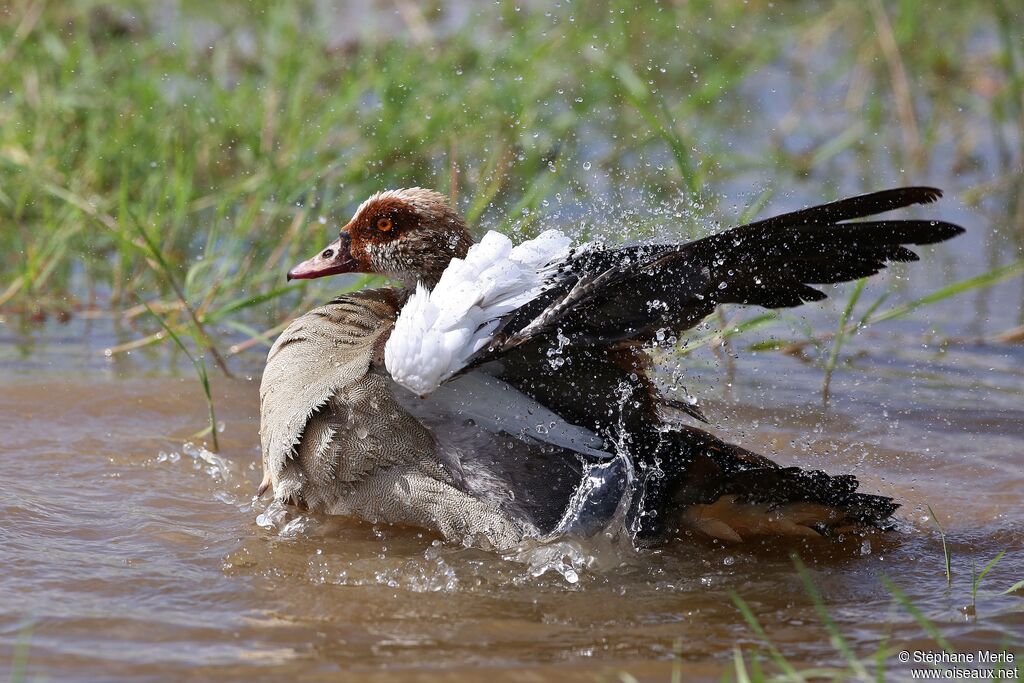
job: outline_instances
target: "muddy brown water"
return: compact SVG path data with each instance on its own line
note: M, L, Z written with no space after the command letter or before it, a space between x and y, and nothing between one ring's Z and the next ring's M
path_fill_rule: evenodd
M749 652L758 642L729 597L734 591L748 602L774 642L792 662L808 666L843 665L785 552L680 543L640 554L592 547L597 563L571 584L555 571L534 577L526 566L485 552L442 546L416 530L378 527L347 520L302 516L269 524L265 505L251 500L259 479L257 360L249 377L214 382L223 445L218 456L185 444L204 421L203 397L186 369L140 354L113 360L103 359L104 322L20 329L9 320L0 329L0 480L2 484L0 539L0 670L27 657L27 676L53 680L481 680L618 680L623 671L644 680L668 680L674 648L679 648L687 680L716 680L738 646ZM1024 598L1001 593L1024 575L1024 348L965 344L940 350L887 333L861 335L849 347L857 369L839 373L830 409L820 407L821 370L785 355L740 353L730 387L712 356L690 362L693 381L723 435L790 463L858 474L866 490L884 492L901 500L902 531L832 554L802 548L832 616L857 653L870 656L884 637L896 649L936 649L906 610L895 604L878 577L888 575L959 650L1019 648L1024 634ZM980 586L975 615L969 615L971 563L981 567L1004 549L1007 553ZM946 586L940 539L925 507L933 506L947 532L953 559L953 585ZM908 669L893 658L886 663L892 677L906 678Z

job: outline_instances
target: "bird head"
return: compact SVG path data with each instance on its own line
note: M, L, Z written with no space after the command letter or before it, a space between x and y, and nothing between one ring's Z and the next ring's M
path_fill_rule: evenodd
M350 221L340 229L339 238L311 258L295 266L288 274L288 279L311 279L339 273L363 273L384 275L413 287L418 281L433 287L452 258L463 258L472 242L463 219L443 194L420 187L377 192L361 204Z

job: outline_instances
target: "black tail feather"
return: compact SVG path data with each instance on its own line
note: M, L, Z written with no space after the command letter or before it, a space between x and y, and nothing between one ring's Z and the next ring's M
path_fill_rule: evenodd
M651 544L666 540L676 531L675 524L691 506L709 505L726 496L735 497L737 502L767 506L772 509L798 503L812 503L834 509L836 513L835 526L857 525L884 529L892 527L892 515L900 506L889 497L858 492L859 480L852 474L831 475L819 470L806 470L796 467L781 467L765 457L724 441L709 433L690 427L682 427L664 434L659 456L662 466L659 472L644 472L630 512L630 523L640 544Z
M780 468L764 468L747 470L734 476L727 484L725 494L737 494L743 502L764 503L778 506L790 503L807 502L820 504L839 509L851 520L876 527L885 527L899 505L890 498L876 495L858 493L859 482L853 474L831 475L819 470L805 470L795 467Z

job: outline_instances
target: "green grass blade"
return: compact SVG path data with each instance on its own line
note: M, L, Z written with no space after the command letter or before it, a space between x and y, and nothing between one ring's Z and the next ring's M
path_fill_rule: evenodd
M895 307L869 319L866 324L874 324L888 320L903 317L917 309L976 289L990 287L1018 276L1024 273L1024 258L1007 265L993 269L980 275L965 279L941 288L925 296Z
M947 580L947 586L951 585L951 556L948 547L944 530L931 507L928 504L927 507L932 519L939 531L941 540L944 558L946 576Z
M1003 557L1008 550L1004 549L985 566L978 576L977 581L979 585L984 578L998 563Z
M736 592L730 592L730 597L741 613L750 628L763 642L776 666L788 675L799 678L798 672L785 658L775 645L771 641L747 603Z
M737 683L750 683L751 680L748 674L743 654L741 650L738 646L734 646L733 651L733 659Z
M268 302L302 288L300 284L284 286L251 296L238 298L206 314L204 320L208 323L214 323L248 308Z
M1006 549L1004 549L984 567L980 573L972 572L972 608L976 608L976 599L977 591L982 581L989 571L996 566L1006 553ZM972 562L972 570L975 568Z
M33 627L31 623L19 632L16 640L12 658L10 679L11 683L22 683L27 680L27 673Z
M775 187L768 187L761 192L755 200L748 205L741 214L739 218L739 224L742 225L752 222L774 195L775 191Z
M862 315L858 321L855 329L859 329L865 326L871 317L890 296L891 292L885 292L876 299L867 309Z
M680 354L688 354L708 344L717 339L728 339L763 328L778 319L776 313L765 313L744 320L738 323L730 324L723 329L708 333L694 339L687 340L684 346L678 348Z
M178 282L170 266L164 257L158 244L145 228L132 209L128 207L128 212L132 219L132 225L143 240L148 250L150 256L157 265L157 270L172 289L189 315L192 321L197 340L201 342L210 352L218 366L227 378L233 377L225 361L219 352Z
M823 400L827 402L832 378L838 359L840 351L849 332L847 325L849 319L863 291L867 278L858 280L839 318L836 330L832 342L831 350L826 363L822 389Z
M683 643L682 639L675 639L673 646L673 656L670 683L682 683L683 677L682 675L683 671L682 667L683 655Z
M911 601L901 589L897 586L885 575L881 575L879 578L893 596L896 601L907 610L918 624L932 639L935 643L939 645L947 652L952 653L955 651L952 646L938 630L934 624L926 618L919 608Z
M868 680L870 677L862 662L858 659L836 624L807 568L795 553L791 557L806 592L811 599L815 609L825 626L826 630L830 636L830 641L834 648L843 656L851 670L862 680Z
M217 425L214 404L205 363L191 354L181 339L162 317L154 312L147 303L142 302L146 309L157 321L161 327L170 337L176 345L192 363L198 377L206 399L210 432L214 451L219 451L219 445L217 433Z

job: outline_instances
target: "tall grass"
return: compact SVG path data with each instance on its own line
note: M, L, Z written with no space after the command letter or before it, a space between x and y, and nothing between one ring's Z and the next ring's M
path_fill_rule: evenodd
M144 300L176 336L191 335L222 373L230 374L230 355L268 345L285 320L335 292L335 282L284 285L286 267L323 246L357 201L381 187L418 184L451 189L472 223L531 233L544 221L624 226L622 237L699 235L710 227L694 217L733 222L758 215L771 195L816 174L814 195L828 200L835 176L852 166L871 179L884 167L900 168L904 181L929 180L933 166L968 167L981 155L978 126L1000 132L1022 119L1021 50L1012 37L1021 20L1004 4L957 3L929 14L912 3L793 5L783 15L770 3L681 3L569 2L553 8L500 6L481 12L403 2L401 11L354 14L311 0L291 3L183 0L172 13L135 0L78 0L66 3L14 2L0 19L0 223L0 313L37 317L86 309L137 318ZM864 284L853 285L833 331L807 330L802 341L782 332L765 349L811 344L820 350L825 401L847 340L862 327L912 315L967 291L990 287L1024 272L1019 260L882 311L883 296L859 311ZM686 347L729 346L738 338L794 319L762 313L739 317L722 313ZM836 93L837 105L773 88L769 112L761 83L780 71L809 92ZM719 202L723 189L740 183L754 192L741 217ZM108 349L112 355L174 339L154 325L138 338ZM964 189L963 198L981 204L1015 185L988 181ZM1002 136L998 148L1006 179L1024 155ZM634 218L657 207L690 207L663 211L644 224ZM820 109L842 114L830 125Z
M144 304L145 308L158 322L166 334L170 337L181 352L185 354L193 366L205 396L208 416L208 431L210 435L214 452L219 451L218 433L215 407L205 362L192 354L182 340L168 324L148 306Z

